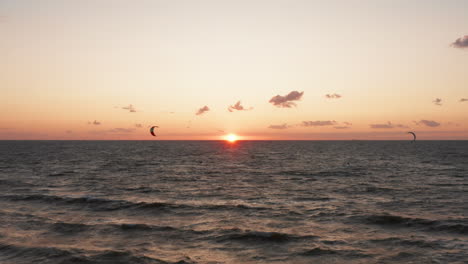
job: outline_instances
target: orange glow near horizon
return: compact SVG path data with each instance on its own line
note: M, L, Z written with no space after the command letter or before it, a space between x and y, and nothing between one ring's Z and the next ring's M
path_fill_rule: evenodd
M231 143L233 143L237 141L238 140L239 140L238 136L234 134L229 134L225 136L225 140L226 140Z

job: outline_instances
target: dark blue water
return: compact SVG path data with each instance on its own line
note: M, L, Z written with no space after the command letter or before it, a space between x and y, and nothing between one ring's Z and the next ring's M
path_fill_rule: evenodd
M171 142L113 141L0 141L0 264L35 263L468 263L468 141L373 142L369 141L321 142L307 141L248 141L231 144L219 141L177 141Z

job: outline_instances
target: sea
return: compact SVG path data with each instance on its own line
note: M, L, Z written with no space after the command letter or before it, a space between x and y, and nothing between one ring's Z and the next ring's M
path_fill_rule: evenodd
M232 143L221 141L0 141L0 264L45 263L81 264L96 263L206 263L423 263L468 263L468 141L239 141Z

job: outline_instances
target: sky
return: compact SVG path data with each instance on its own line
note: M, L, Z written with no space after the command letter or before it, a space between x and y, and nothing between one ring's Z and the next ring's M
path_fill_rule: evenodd
M126 0L79 0L74 1L50 0L0 0L0 140L16 139L133 140L217 140L232 132L242 139L259 140L403 140L412 138L408 131L415 131L420 139L468 139L468 36L468 0L328 0L324 1L286 0L241 0L235 1L213 0ZM156 139L149 132L149 126L158 125Z

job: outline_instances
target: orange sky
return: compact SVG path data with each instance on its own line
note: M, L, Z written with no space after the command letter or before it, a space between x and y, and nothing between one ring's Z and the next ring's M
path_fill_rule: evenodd
M467 1L376 1L372 0L326 1L221 1L210 0L192 1L123 1L116 0L84 1L23 1L5 0L0 2L0 105L0 139L132 139L155 140L149 133L149 125L159 125L157 140L220 139L232 132L244 139L330 140L355 139L409 139L408 131L416 131L419 139L468 139L468 99L468 50L468 34ZM197 111L205 105L210 109L196 116Z

